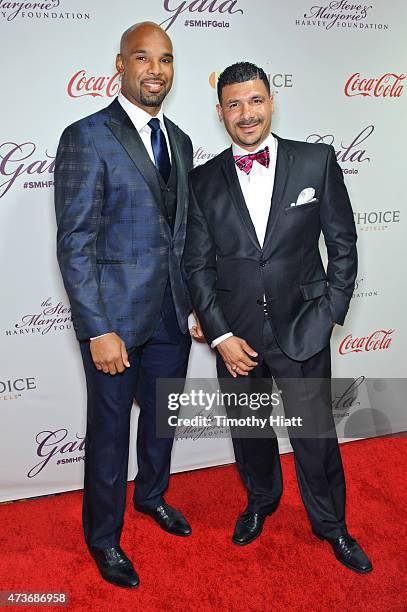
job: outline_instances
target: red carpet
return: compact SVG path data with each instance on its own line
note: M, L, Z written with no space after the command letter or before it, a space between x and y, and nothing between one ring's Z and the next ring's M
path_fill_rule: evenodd
M69 610L121 611L125 610L162 611L308 611L313 612L322 610L399 612L407 610L406 581L406 439L383 438L350 443L341 447L348 485L347 516L349 530L363 545L375 565L372 573L360 576L339 565L327 544L313 538L296 486L292 455L282 456L285 484L285 492L278 511L267 521L261 538L245 548L234 547L230 541L235 519L245 505L245 494L233 466L196 471L173 476L167 500L185 513L194 528L191 538L182 539L163 533L149 518L132 512L130 485L122 546L133 561L141 579L141 586L133 592L116 588L102 581L84 546L81 528L81 493L75 493L0 506L1 528L0 563L0 590L35 591L67 591L70 595ZM45 610L64 610L48 606ZM41 608L18 607L29 610Z

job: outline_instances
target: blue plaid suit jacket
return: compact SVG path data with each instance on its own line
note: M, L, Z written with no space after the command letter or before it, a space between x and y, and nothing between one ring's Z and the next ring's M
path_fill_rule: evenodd
M57 238L57 255L64 283L72 308L73 326L80 341L112 331L120 335L128 347L143 344L153 334L159 318L165 288L169 276L178 322L182 331L187 332L187 320L191 305L181 263L184 247L188 200L187 172L192 168L192 144L190 138L166 117L165 122L171 144L172 156L177 168L177 212L173 234L169 227L157 171L150 159L138 133L117 99L110 106L69 126L62 135L57 152L55 170L55 205L58 229Z

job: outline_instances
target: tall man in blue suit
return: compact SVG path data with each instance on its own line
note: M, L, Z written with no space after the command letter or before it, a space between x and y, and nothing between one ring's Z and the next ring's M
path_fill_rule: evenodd
M172 439L156 439L155 423L156 399L155 385L158 378L185 378L191 341L188 331L188 316L192 308L181 264L184 246L188 196L187 174L192 166L192 144L190 138L163 114L162 103L171 88L173 79L173 49L169 36L156 24L145 22L131 27L123 34L116 65L122 77L122 92L110 106L69 126L63 133L57 152L55 175L55 200L58 229L57 248L59 265L72 308L73 323L80 346L86 376L88 399L83 515L85 540L103 578L118 586L135 587L140 582L131 562L119 545L125 507L129 446L130 413L134 397L140 405L137 440L138 473L135 480L134 505L137 510L149 515L167 532L181 536L190 535L191 528L182 514L164 502L163 494L168 485Z

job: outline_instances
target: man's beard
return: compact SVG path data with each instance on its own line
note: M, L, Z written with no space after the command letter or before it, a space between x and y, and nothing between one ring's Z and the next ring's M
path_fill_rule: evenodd
M163 91L157 94L149 93L147 94L142 91L140 93L140 101L144 106L149 107L160 107L166 96L167 92L165 88Z
M264 121L259 119L255 120L252 120L246 121L242 121L237 124L239 127L255 125L257 126L260 125L262 129L259 135L253 135L247 134L249 135L242 134L238 135L238 139L241 144L248 146L256 146L260 144L265 137L263 129L264 127Z
M248 137L240 136L238 138L239 142L244 145L251 146L256 146L261 143L263 138L263 134L258 135L260 136L246 136Z

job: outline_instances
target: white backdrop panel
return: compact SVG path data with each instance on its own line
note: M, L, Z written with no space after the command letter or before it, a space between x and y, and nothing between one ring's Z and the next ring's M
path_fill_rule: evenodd
M406 259L405 152L407 137L405 75L407 8L405 0L375 1L365 6L336 0L315 5L309 0L202 0L193 2L189 0L123 0L114 8L105 0L50 0L37 7L31 2L0 2L0 31L4 58L1 68L0 198L2 307L0 314L1 353L0 358L0 501L81 488L83 475L83 438L85 434L85 385L78 349L69 318L69 307L55 259L55 224L53 208L53 160L60 134L66 125L107 105L117 92L114 63L121 32L134 22L150 20L165 24L174 42L176 79L164 109L193 139L196 165L230 144L216 117L215 77L227 64L248 59L264 67L270 77L276 100L273 130L285 138L333 143L344 173L358 223L360 262L357 287L346 325L335 329L332 345L334 375L345 377L406 377L404 350L407 337L405 284L401 280ZM182 440L175 445L172 468L173 472L234 461L231 443L226 440ZM190 377L214 377L214 359L208 347L194 344L189 369ZM362 351L354 352L351 341L374 335L391 339L386 348L366 351L366 341L360 340ZM130 478L136 473L135 444L131 447ZM138 409L134 410L131 438L135 439ZM286 439L280 441L283 453L291 448ZM400 423L389 423L389 431L400 429Z

